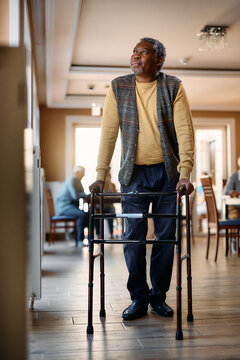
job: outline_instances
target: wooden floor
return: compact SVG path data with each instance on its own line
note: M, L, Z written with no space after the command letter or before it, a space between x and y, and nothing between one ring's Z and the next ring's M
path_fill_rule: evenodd
M30 316L32 318L29 336L29 360L75 360L79 359L98 360L104 360L179 359L240 359L240 259L233 255L226 258L224 252L223 242L221 242L217 263L214 262L214 247L210 248L209 260L205 259L206 238L197 238L192 248L193 294L193 305L194 323L187 323L186 318L187 309L186 298L186 265L183 263L183 329L184 341L175 341L176 314L171 318L164 318L150 312L144 318L127 322L122 320L121 316L122 310L130 304L129 294L126 288L127 274L121 245L106 245L106 317L105 321L99 319L99 258L95 264L94 301L94 335L86 335L87 317L88 248L76 249L73 242L58 242L51 246L46 245L43 261L42 299L35 302L34 311ZM176 310L175 280L176 274L174 267L172 283L167 299L168 304Z

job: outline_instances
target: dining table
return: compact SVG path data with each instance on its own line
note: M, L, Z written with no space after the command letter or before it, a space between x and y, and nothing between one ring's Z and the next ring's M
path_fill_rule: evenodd
M229 195L223 195L222 197L222 201L223 217L227 219L228 219L228 207L231 206L240 206L240 196L236 197L232 197Z
M234 197L229 196L231 195L223 195L222 198L222 204L223 218L228 219L228 207L231 206L240 206L240 196ZM226 256L228 255L229 245L228 238L226 235Z

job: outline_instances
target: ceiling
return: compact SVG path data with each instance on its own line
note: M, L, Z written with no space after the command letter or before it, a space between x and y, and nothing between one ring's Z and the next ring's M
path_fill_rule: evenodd
M191 108L195 110L225 110L240 111L240 0L139 0L31 0L37 73L39 103L48 107L69 108L90 108L93 102L103 107L105 95L111 81L114 77L130 73L129 61L132 50L141 37L147 36L159 39L166 47L168 54L162 71L177 76L182 80L188 96ZM227 37L228 45L225 49L213 51L199 51L200 41L196 34L207 24L214 25L225 25L229 26ZM184 65L180 62L180 58L187 58L188 62Z

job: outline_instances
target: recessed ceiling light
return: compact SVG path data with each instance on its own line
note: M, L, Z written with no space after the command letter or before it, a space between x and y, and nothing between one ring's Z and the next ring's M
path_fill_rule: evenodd
M184 66L185 65L189 62L190 58L191 57L181 57L183 58L179 58L180 64L181 62Z

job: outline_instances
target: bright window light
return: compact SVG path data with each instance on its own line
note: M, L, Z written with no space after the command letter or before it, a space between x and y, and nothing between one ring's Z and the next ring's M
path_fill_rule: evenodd
M90 184L96 180L96 170L98 151L100 138L100 134L101 128L77 128L75 131L75 153L76 165L85 167L85 175L83 179L82 178L82 183L86 192L89 193L88 188Z
M10 0L9 3L9 45L12 46L19 46L19 4L19 0Z
M76 165L85 167L85 175L82 181L83 186L86 193L89 192L88 188L96 179L96 170L98 153L100 138L101 128L86 128L80 127L75 129L75 159ZM119 189L118 175L120 163L120 157L121 149L120 144L120 140L118 137L116 144L114 154L110 165L111 169L112 180L115 184L117 189Z

